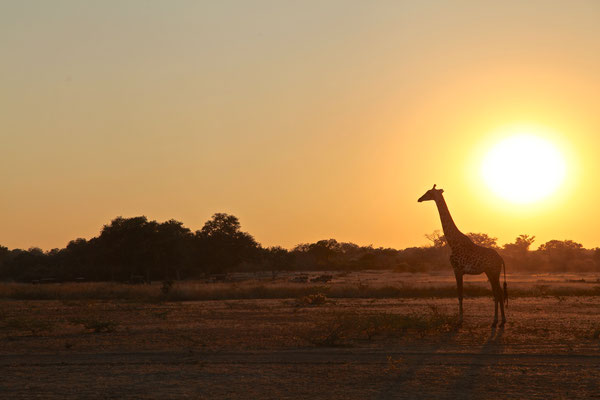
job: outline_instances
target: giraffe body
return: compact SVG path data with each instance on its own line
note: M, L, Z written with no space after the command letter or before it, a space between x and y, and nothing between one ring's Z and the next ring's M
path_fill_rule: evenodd
M489 272L500 275L501 269L503 264L503 260L495 250L471 243L468 245L462 246L458 248L452 248L452 253L450 257L455 274L465 274L476 275Z
M502 320L500 326L504 325L506 321L504 309L504 302L505 298L500 285L500 274L503 267L505 267L504 262L500 255L493 249L474 244L469 237L458 230L451 216L442 194L443 190L437 189L435 184L432 189L428 191L418 200L419 202L431 200L435 201L438 209L445 237L452 251L450 260L456 279L459 304L459 315L462 320L463 312L463 275L467 274L471 275L486 274L491 285L494 297L495 307L495 313L492 326L496 327L498 320L498 306L500 305Z

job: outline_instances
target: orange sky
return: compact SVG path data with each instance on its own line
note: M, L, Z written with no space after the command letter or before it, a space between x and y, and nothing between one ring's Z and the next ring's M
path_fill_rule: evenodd
M293 2L265 1L174 2L150 1L102 2L55 1L32 4L18 1L0 3L0 45L2 49L0 111L2 145L0 149L0 244L9 247L64 247L71 238L95 236L112 217L144 215L160 221L176 218L195 231L216 211L238 215L244 228L262 244L288 247L325 238L399 248L427 243L424 234L441 228L434 204L415 201L435 183L442 189L458 227L465 232L485 232L505 243L524 233L537 236L536 245L551 239L574 239L589 247L600 246L595 221L600 220L599 204L600 94L600 3L591 1L483 2L475 1L366 2L358 1ZM480 179L481 155L503 136L501 128L518 124L539 127L567 158L567 180L557 195L529 206L513 206L494 196Z

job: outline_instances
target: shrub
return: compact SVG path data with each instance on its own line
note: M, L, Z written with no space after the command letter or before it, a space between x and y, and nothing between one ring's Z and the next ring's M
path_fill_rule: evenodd
M114 332L119 324L115 321L91 318L85 319L74 319L70 320L71 323L76 324L83 325L86 330L90 330L96 333L106 332L109 333Z

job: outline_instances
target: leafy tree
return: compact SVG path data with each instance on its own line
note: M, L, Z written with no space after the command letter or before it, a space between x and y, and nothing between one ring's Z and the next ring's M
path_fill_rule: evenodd
M195 239L196 256L202 263L205 270L212 273L228 272L243 262L257 262L260 256L260 246L250 234L241 231L241 226L237 217L224 213L215 213L210 220L206 222L202 229L196 232Z
M513 252L518 252L520 253L529 251L530 247L535 240L535 236L530 236L525 234L521 234L516 238L514 243L508 243L503 246L505 250Z
M266 269L269 269L273 271L286 270L291 268L293 259L293 255L286 249L285 249L280 246L274 246L264 250L266 259L264 264Z
M134 275L140 275L150 279L171 279L181 273L188 256L189 241L191 237L191 231L183 226L181 222L170 220L161 224L155 221L148 221L144 215L139 217L127 218L117 217L109 225L105 225L98 239L97 245L100 253L100 263L108 266L110 279L127 280Z
M428 240L432 242L432 246L436 248L441 248L447 245L447 241L444 235L442 234L441 234L440 230L435 230L430 234L426 234L425 236Z
M158 271L154 270L152 251L152 233L156 230L156 221L149 222L145 216L129 218L117 217L108 225L104 226L99 237L99 247L103 262L109 269L108 274L111 280L129 280L133 274L146 276L155 275Z
M575 252L583 248L582 244L575 242L571 240L562 240L564 241L556 240L551 240L539 246L538 251L545 252Z
M585 255L582 244L569 240L551 240L539 246L537 253L541 254L547 267L551 267L560 271L565 271L569 270L570 265L575 264L578 259L583 258Z
M330 265L332 261L336 254L340 252L341 248L340 244L334 239L330 239L326 240L321 240L315 243L309 245L308 250L309 254L314 255L317 265L321 267L328 265Z
M9 276L16 280L29 281L34 279L55 277L53 269L49 263L45 253L40 248L32 247L26 251L18 249L12 251L10 256L11 260L7 268Z
M7 247L1 246L0 247L0 278L4 278L6 275L6 270L5 270L8 263L11 252L10 251Z
M236 238L242 235L248 235L240 231L241 225L237 217L224 213L217 213L212 216L210 220L206 222L200 232L201 235L205 237L223 237Z
M497 238L493 237L491 237L487 234L483 233L477 233L469 232L471 233L467 233L467 236L477 245L490 248L498 248L497 242Z
M54 258L54 263L60 265L62 271L63 279L72 279L82 277L95 280L99 278L98 273L95 267L94 253L92 247L92 241L88 241L82 237L69 242L65 249L60 250L50 256Z
M189 249L191 244L192 234L190 230L184 227L182 222L172 219L156 226L156 231L153 237L154 249L153 247L155 269L162 269L163 273L158 275L163 279L170 280L174 278L181 279L182 274L189 274L190 254Z
M503 246L504 254L505 254L511 257L520 258L524 258L528 255L531 246L535 240L535 236L530 236L525 234L521 234L515 239L514 243L508 243Z
M535 236L531 236L523 234L517 237L514 243L508 243L504 245L501 253L505 260L504 260L510 268L524 270L533 270L537 269L537 265L539 264L529 250L535 240Z

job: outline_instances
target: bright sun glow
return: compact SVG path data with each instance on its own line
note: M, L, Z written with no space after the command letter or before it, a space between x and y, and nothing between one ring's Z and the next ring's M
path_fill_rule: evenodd
M496 144L489 152L484 159L482 167L483 179L493 192L510 202L522 204L536 202L554 193L564 180L566 169L563 156L553 144L537 136L526 134L519 134L510 137Z

